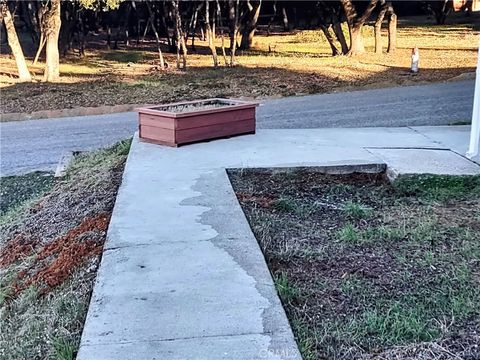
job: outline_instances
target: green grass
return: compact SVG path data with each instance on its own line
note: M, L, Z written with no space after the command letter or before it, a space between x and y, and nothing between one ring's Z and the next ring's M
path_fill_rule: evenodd
M277 290L282 300L287 303L293 302L299 298L301 294L300 290L293 284L289 280L285 273L280 273L275 276L274 279Z
M349 201L347 202L346 202L343 208L344 213L349 217L353 218L354 219L363 219L370 218L373 214L373 209L360 203L357 203Z
M298 209L297 208L296 204L292 201L288 199L284 198L282 198L275 200L272 204L273 208L274 208L279 211L286 212L294 212Z
M420 305L409 307L402 303L395 302L389 306L379 309L374 308L363 313L358 317L354 318L351 322L346 324L346 333L342 336L349 336L361 342L370 347L381 345L384 346L399 345L411 342L416 342L431 341L439 336L439 331L426 315L426 309ZM369 343L364 343L367 337L376 340Z
M478 223L480 219L480 176L443 176L425 175L402 178L393 186L383 182L362 183L343 186L335 182L331 185L319 175L320 179L302 177L301 190L290 188L298 179L270 178L272 188L280 194L285 194L284 185L290 195L287 205L282 204L281 211L264 208L244 208L259 242L267 241L269 246L262 246L268 263L275 269L275 284L293 328L299 348L305 359L336 358L363 358L359 355L389 358L390 350L398 351L399 359L416 347L426 347L426 352L447 340L449 352L456 353L458 337L478 330L480 294L478 290L480 248ZM332 207L320 207L306 217L302 215L311 205L313 196L318 204L329 203ZM246 174L241 181L246 181L250 189L255 189L254 181L249 182Z
M142 61L146 55L142 52L138 51L127 51L117 50L115 51L114 51L103 54L103 58L106 60L111 61L123 63L136 63Z
M43 194L51 189L54 183L54 179L51 173L41 172L34 172L24 175L1 177L0 180L0 196L1 200L0 205L0 216L15 208L20 206L25 202L39 197Z
M74 360L75 358L76 350L77 346L70 341L72 340L60 338L58 339L54 339L53 344L55 355L55 359L58 360Z
M311 331L301 320L297 319L292 321L292 326L295 336L299 350L302 355L303 360L313 360L317 359L318 353L316 350L316 342L317 344L316 334Z
M413 196L421 200L434 201L445 201L455 199L463 199L467 196L476 196L480 195L480 175L470 176L429 175L418 175L403 177L395 181L394 185L399 194L406 196Z
M349 223L338 230L337 229L336 236L336 237L339 241L349 243L356 243L361 239L359 230L353 225L353 224Z

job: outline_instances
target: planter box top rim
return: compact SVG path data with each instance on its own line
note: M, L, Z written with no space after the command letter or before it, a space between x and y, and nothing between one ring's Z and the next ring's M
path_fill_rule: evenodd
M219 98L210 98L191 101L186 101L171 103L148 106L134 109L140 113L144 113L154 115L160 115L172 118L191 117L190 116L229 111L232 110L246 109L259 106L259 102ZM225 106L210 108L181 112L177 112L162 110L158 110L158 108L165 108L173 106L193 105L203 103L207 103L210 102L220 102L225 103Z

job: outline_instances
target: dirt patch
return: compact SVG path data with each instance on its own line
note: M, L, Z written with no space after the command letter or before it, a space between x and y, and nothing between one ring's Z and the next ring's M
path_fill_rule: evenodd
M277 172L243 170L229 173L232 183L253 230L263 250L302 353L305 359L343 358L350 359L396 358L401 359L452 359L458 356L464 359L477 359L480 355L478 345L480 327L479 294L476 290L480 285L480 206L479 177L462 178L430 176L410 179L397 187L392 187L383 174L324 175L311 171Z
M130 142L124 141L109 149L77 156L67 171L66 177L57 181L49 192L32 203L20 209L12 209L3 214L0 229L1 238L0 247L0 358L8 360L27 359L66 358L61 354L72 354L72 359L77 350L95 276L101 255L109 222ZM10 216L13 210L15 217Z

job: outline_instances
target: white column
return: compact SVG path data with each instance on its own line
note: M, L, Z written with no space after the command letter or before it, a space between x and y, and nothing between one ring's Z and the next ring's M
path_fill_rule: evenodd
M480 41L479 43L478 60L477 64L475 85L474 100L472 117L471 132L470 140L469 149L466 156L471 159L479 157L480 128Z

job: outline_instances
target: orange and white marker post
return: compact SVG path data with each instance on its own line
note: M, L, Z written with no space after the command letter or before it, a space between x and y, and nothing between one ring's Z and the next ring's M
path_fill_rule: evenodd
M480 135L480 40L479 42L478 60L477 63L476 76L474 98L472 118L470 140L469 149L466 156L471 159L480 159L479 149Z

